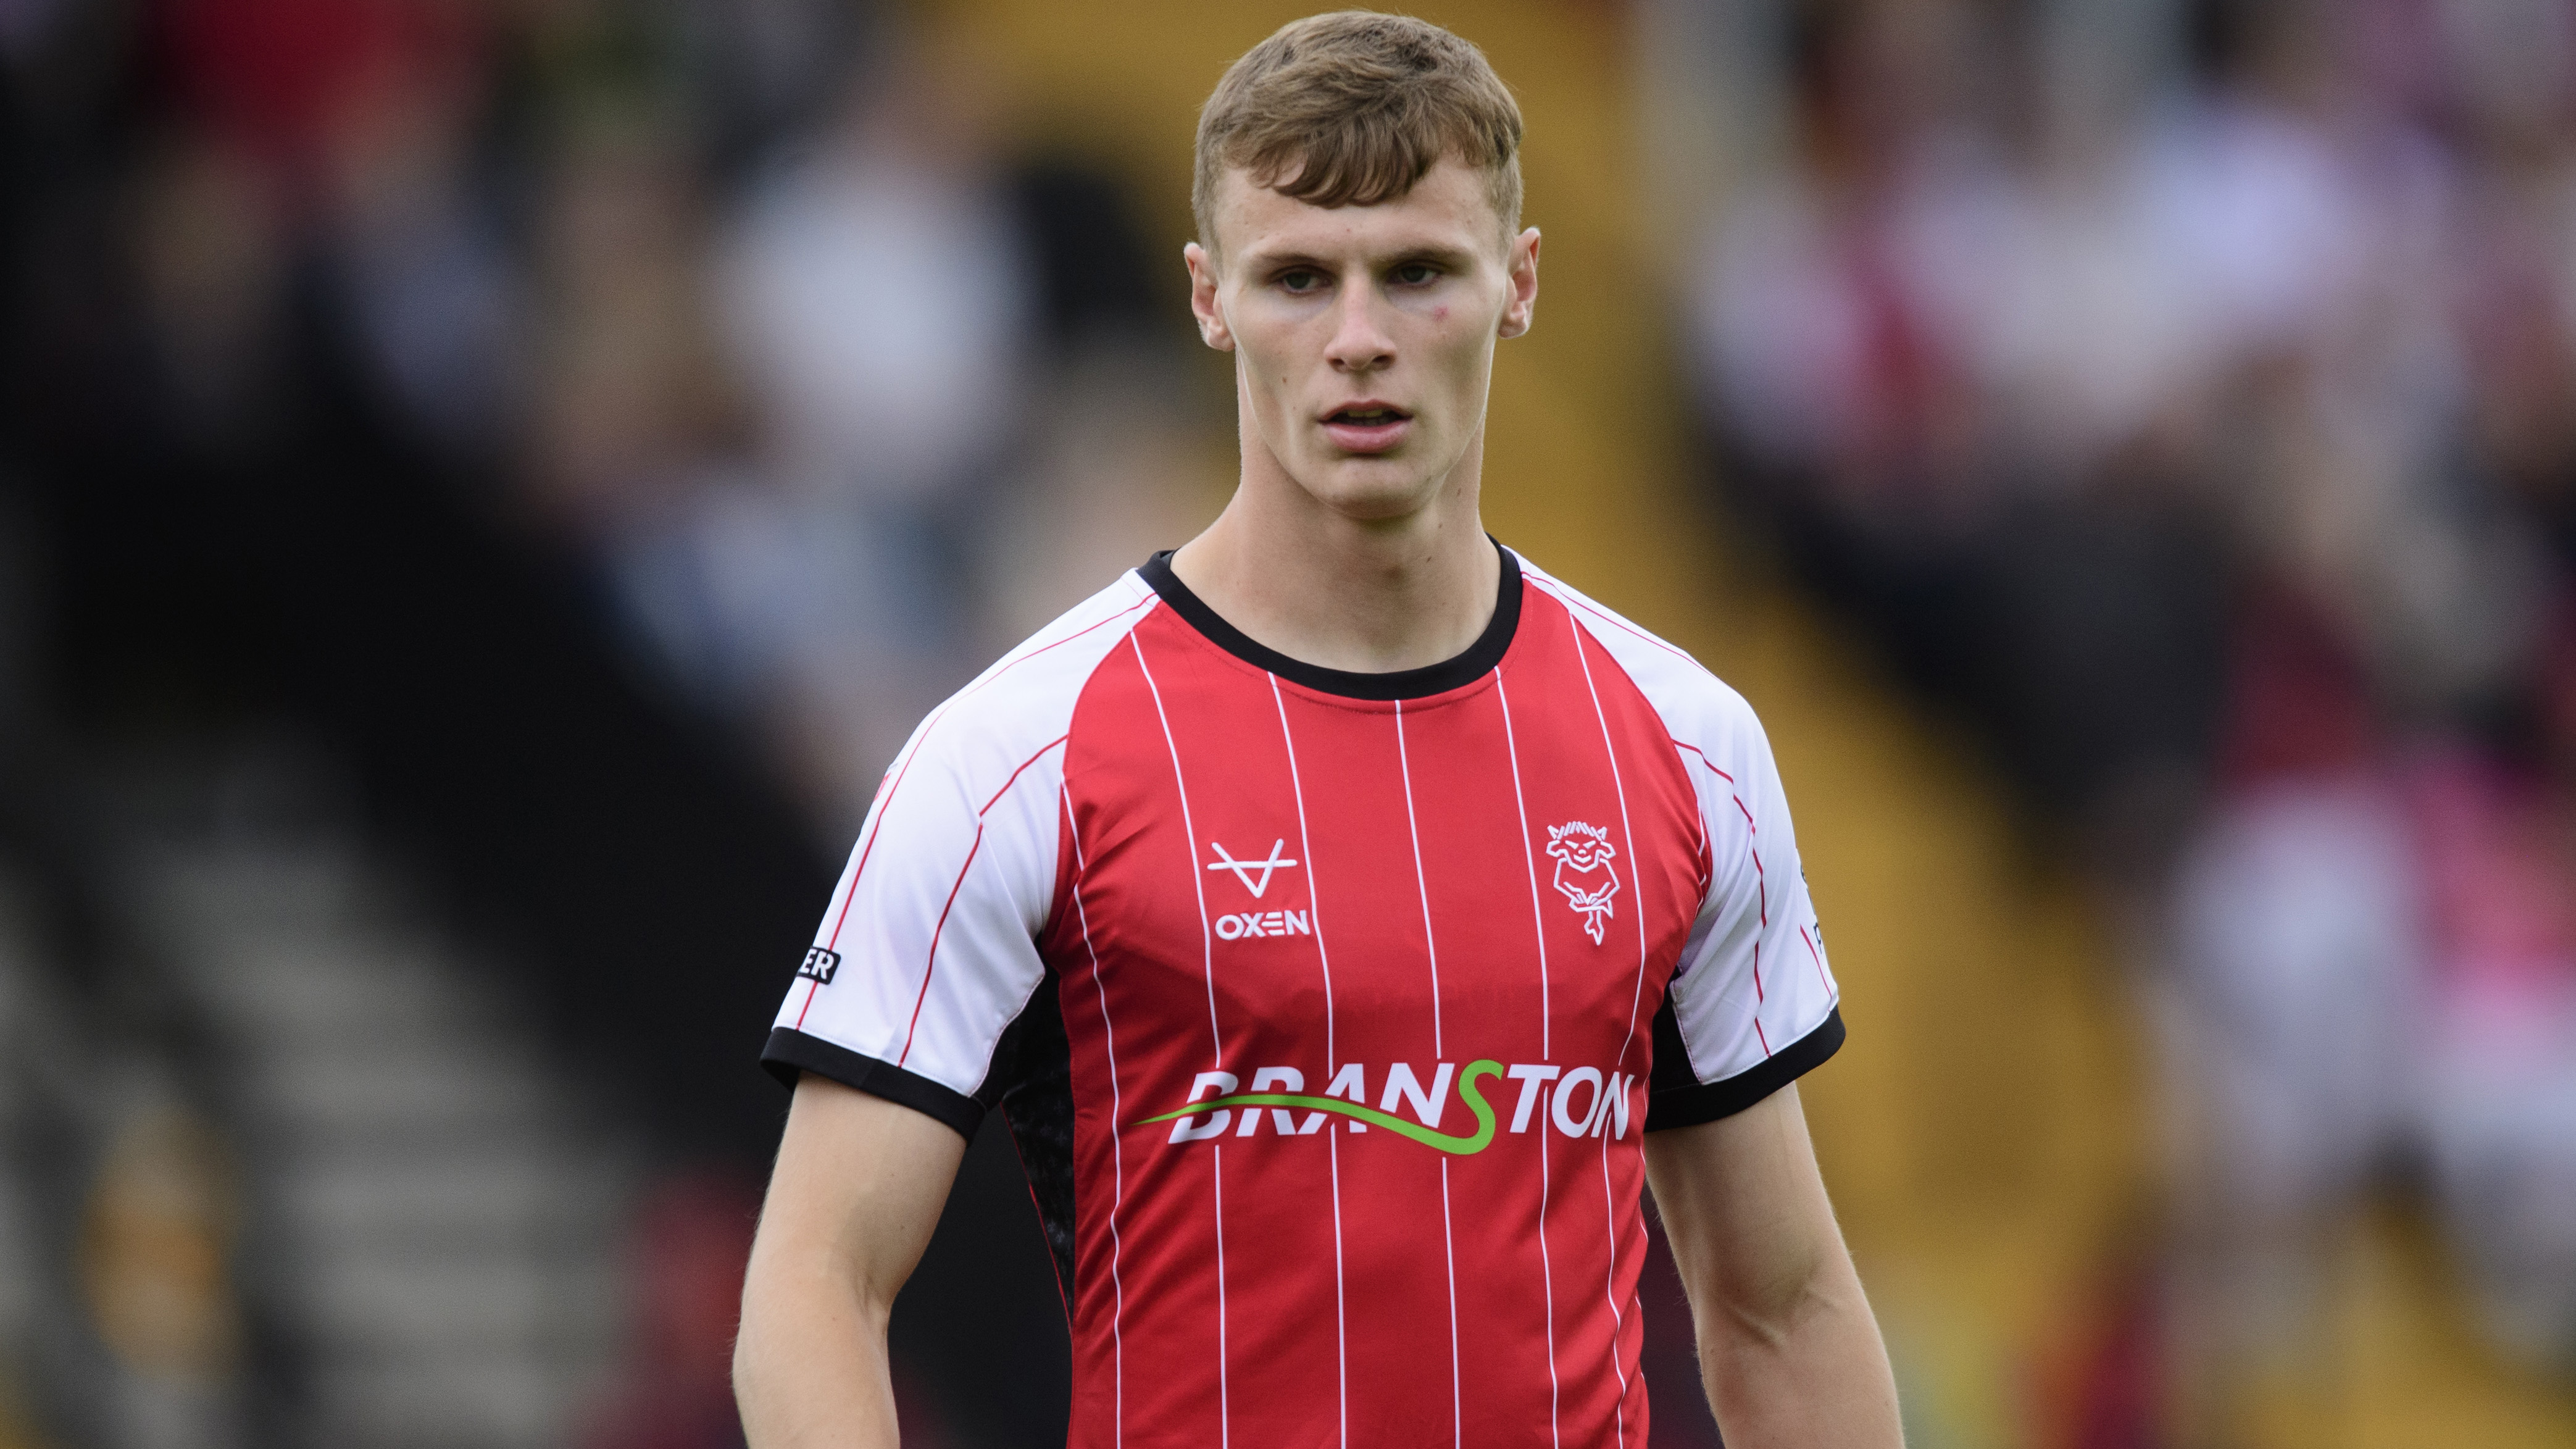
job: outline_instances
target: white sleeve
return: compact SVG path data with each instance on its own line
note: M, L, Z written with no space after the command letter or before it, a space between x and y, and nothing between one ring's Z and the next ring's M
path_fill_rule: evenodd
M1007 1036L1048 980L1036 942L1052 911L1057 884L1064 751L1074 704L1092 668L1142 611L1136 587L1110 589L998 663L927 719L890 768L761 1056L765 1066L789 1085L808 1071L922 1111L970 1136L1009 1082Z
M1684 767L1692 776L1706 832L1711 881L1659 1016L1649 1129L1688 1125L1743 1110L1828 1058L1844 1040L1838 997L1806 881L1784 792L1767 738L1748 704L1721 684L1708 709L1674 734Z

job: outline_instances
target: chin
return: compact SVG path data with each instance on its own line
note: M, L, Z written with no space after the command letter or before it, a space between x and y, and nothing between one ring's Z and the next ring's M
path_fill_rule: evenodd
M1417 464L1395 457L1339 459L1311 470L1299 480L1307 493L1342 516L1361 521L1376 521L1410 516L1433 504L1439 493L1446 468L1427 473Z
M1409 516L1427 507L1437 495L1436 485L1423 479L1409 479L1401 481L1332 484L1308 488L1310 494L1343 517L1364 521L1378 521Z

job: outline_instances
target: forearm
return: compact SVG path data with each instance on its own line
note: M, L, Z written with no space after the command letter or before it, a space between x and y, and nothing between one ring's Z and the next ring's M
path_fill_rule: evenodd
M734 1359L734 1383L748 1443L754 1449L896 1449L898 1434L886 1345L887 1314L826 1274L795 1272L788 1264L763 1264L756 1256L747 1280L742 1322Z
M1849 1259L1839 1255L1808 1287L1775 1312L1761 1315L1725 1310L1703 1315L1699 1327L1701 1370L1706 1391L1727 1443L1740 1449L1804 1449L1808 1446L1899 1446L1902 1438L1893 1377L1879 1331Z

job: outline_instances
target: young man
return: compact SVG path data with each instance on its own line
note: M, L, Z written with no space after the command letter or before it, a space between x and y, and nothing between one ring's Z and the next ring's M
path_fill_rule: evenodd
M884 1334L891 1303L933 1228L968 1134L998 1102L1018 1143L1056 1259L1074 1341L1073 1443L1084 1446L1643 1446L1641 1189L1650 1181L1691 1293L1708 1393L1732 1445L1896 1445L1895 1397L1883 1349L1822 1191L1791 1082L1838 1047L1843 1030L1770 749L1745 702L1691 661L1486 538L1477 505L1493 347L1531 326L1540 234L1517 229L1519 113L1476 49L1424 22L1348 11L1291 24L1233 66L1202 113L1189 276L1202 337L1236 359L1242 468L1238 493L1206 533L1130 573L1011 653L925 722L889 773L765 1055L797 1088L750 1269L735 1372L754 1445L893 1445Z

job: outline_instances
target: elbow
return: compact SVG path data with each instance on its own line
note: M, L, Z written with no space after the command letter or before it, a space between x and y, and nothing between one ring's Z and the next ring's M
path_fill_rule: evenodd
M1800 1329L1817 1318L1831 1314L1838 1305L1832 1296L1811 1288L1792 1294L1755 1301L1731 1300L1724 1307L1724 1323L1729 1336L1744 1346L1772 1352L1784 1351L1797 1339Z
M1712 1293L1720 1332L1741 1346L1763 1351L1784 1351L1808 1324L1835 1314L1846 1306L1844 1294L1825 1254L1800 1255L1769 1265L1768 1270L1743 1282L1730 1284Z

